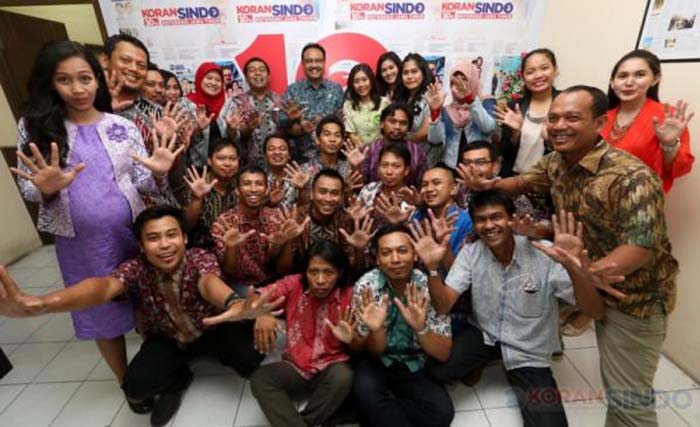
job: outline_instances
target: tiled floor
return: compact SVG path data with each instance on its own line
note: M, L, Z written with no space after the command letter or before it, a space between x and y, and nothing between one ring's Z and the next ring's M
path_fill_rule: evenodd
M123 395L93 343L76 341L68 314L54 314L32 319L14 319L0 318L0 344L16 368L0 381L0 426L140 427L149 425L148 417L134 415L125 404ZM264 426L267 422L250 391L249 384L231 371L209 360L199 360L194 365L195 379L185 396L182 406L170 426L183 427ZM565 406L571 427L601 427L604 421L605 407L598 393L601 385L594 332L589 331L579 338L567 339L565 357L554 364L555 376L566 400ZM502 369L498 366L490 366L485 372L479 384L472 389L461 385L450 388L457 412L453 426L484 427L506 427L523 425ZM659 393L659 418L661 427L700 427L700 387L666 358L662 358L655 383ZM45 247L9 267L13 276L28 293L41 294L62 286L52 247ZM138 350L140 338L131 334L127 339L130 357Z

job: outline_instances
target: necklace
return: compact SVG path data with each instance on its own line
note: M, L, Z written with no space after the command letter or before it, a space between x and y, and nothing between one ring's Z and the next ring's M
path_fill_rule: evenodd
M635 121L639 113L638 111L633 118L628 122L624 125L621 125L618 118L619 116L619 110L615 117L612 129L611 129L609 138L611 143L617 142L623 138L628 130Z
M534 124L540 124L544 122L547 115L539 117L535 117L531 115L529 110L528 110L525 115L528 120Z

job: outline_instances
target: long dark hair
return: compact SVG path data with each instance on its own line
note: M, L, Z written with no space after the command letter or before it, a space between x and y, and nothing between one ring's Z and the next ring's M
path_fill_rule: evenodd
M170 79L174 79L177 84L178 88L180 92L180 97L182 97L184 93L181 84L179 80L175 74L171 72L166 70L160 69L159 71L164 81L164 83L167 87L167 84Z
M308 289L308 281L306 277L306 273L312 257L318 257L330 264L337 270L339 274L336 286L341 288L353 285L349 264L348 257L337 242L326 240L320 240L312 245L304 254L301 263L302 285L304 290Z
M423 95L427 89L427 86L434 82L434 76L428 65L427 61L418 53L409 53L402 61L401 71L397 83L397 90L395 100L407 103L412 109L415 117L419 115L420 111L416 111L417 104L421 100ZM416 93L412 96L409 90L404 86L403 82L402 73L406 63L410 61L414 61L423 75L423 80Z
M612 81L620 66L629 59L638 58L646 61L654 76L655 77L661 75L661 66L659 58L654 54L646 50L638 49L625 54L620 60L619 59L612 70L610 80ZM610 84L607 93L609 108L614 109L620 105L620 99L615 93ZM660 81L658 83L649 87L646 94L647 97L659 102L659 95L658 97Z
M376 76L377 86L378 92L380 96L388 96L391 89L390 85L384 80L381 74L381 67L383 63L387 60L392 61L396 66L398 70L397 79L395 85L397 84L401 77L401 59L396 53L392 51L388 51L379 56L376 67Z
M345 94L345 99L350 100L352 104L352 108L357 111L360 107L360 97L356 91L353 82L355 77L358 72L364 72L367 76L370 82L370 89L369 96L374 105L372 110L378 110L380 106L380 97L377 86L377 81L371 67L365 63L361 63L355 65L351 70L348 77L348 82Z
M95 76L98 86L94 104L97 111L112 113L111 100L103 71L96 57L82 44L70 41L54 41L46 44L37 54L27 85L29 97L23 118L29 141L35 143L44 157L48 159L50 155L50 144L55 141L58 146L61 166L65 166L68 150L67 131L65 127L66 113L64 102L53 87L53 77L59 63L74 56L84 59L90 66ZM28 142L22 148L25 154L31 156Z
M523 84L524 98L531 99L532 95L531 91L527 87L524 82L524 77L526 64L529 58L537 54L540 54L546 56L552 64L556 70L557 64L556 57L553 51L547 48L539 48L533 50L529 52L523 57L521 61L520 68L521 77L523 80ZM552 89L554 90L553 84Z

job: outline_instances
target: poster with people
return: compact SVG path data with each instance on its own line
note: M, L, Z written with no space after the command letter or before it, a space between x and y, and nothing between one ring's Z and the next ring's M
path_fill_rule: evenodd
M478 66L485 92L499 92L496 82L503 58L517 57L537 44L545 5L543 1L522 0L478 2L444 0L392 2L361 0L337 0L333 1L291 0L268 1L254 0L203 0L196 2L177 0L99 0L109 33L125 32L140 38L149 48L152 62L191 83L197 65L207 60L222 64L235 76L240 76L240 67L249 57L260 56L269 63L272 71L271 88L279 93L301 76L300 51L307 42L318 42L327 49L327 76L345 87L348 72L356 63L367 62L374 68L377 56L391 49L402 57L411 52L418 52L428 58L440 77L459 59L468 59ZM243 79L234 78L227 83L227 94L245 90Z
M700 3L693 0L649 0L636 47L651 51L658 56L661 61L700 61Z

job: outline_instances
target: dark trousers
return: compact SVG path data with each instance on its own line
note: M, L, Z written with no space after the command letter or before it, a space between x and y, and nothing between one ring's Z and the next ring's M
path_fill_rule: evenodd
M516 396L524 422L524 427L564 427L568 425L559 390L550 368L523 367L507 371L507 378ZM445 382L461 379L474 370L493 360L497 360L501 358L500 346L491 346L484 344L482 331L470 324L462 331L453 337L453 345L450 359L443 363L431 360L426 367L427 374L438 381Z
M357 361L353 386L353 395L363 426L391 427L445 427L449 426L454 416L454 408L450 397L443 385L427 377L423 369L412 374L403 364L396 364L386 368L378 358L365 357Z
M304 378L292 365L286 362L280 362L259 367L250 378L252 392L273 427L303 427L320 425L330 418L341 405L350 392L352 384L353 372L349 363L340 362L332 364L309 379ZM307 405L301 412L297 411L292 398L307 395L308 397Z
M253 348L253 322L241 322L225 323L206 331L197 339L182 349L175 340L159 336L147 337L138 352L128 366L122 387L127 397L135 401L140 401L161 392L190 374L188 364L194 357L204 354L216 354L223 365L231 367L242 376L247 377L255 370L264 357Z

